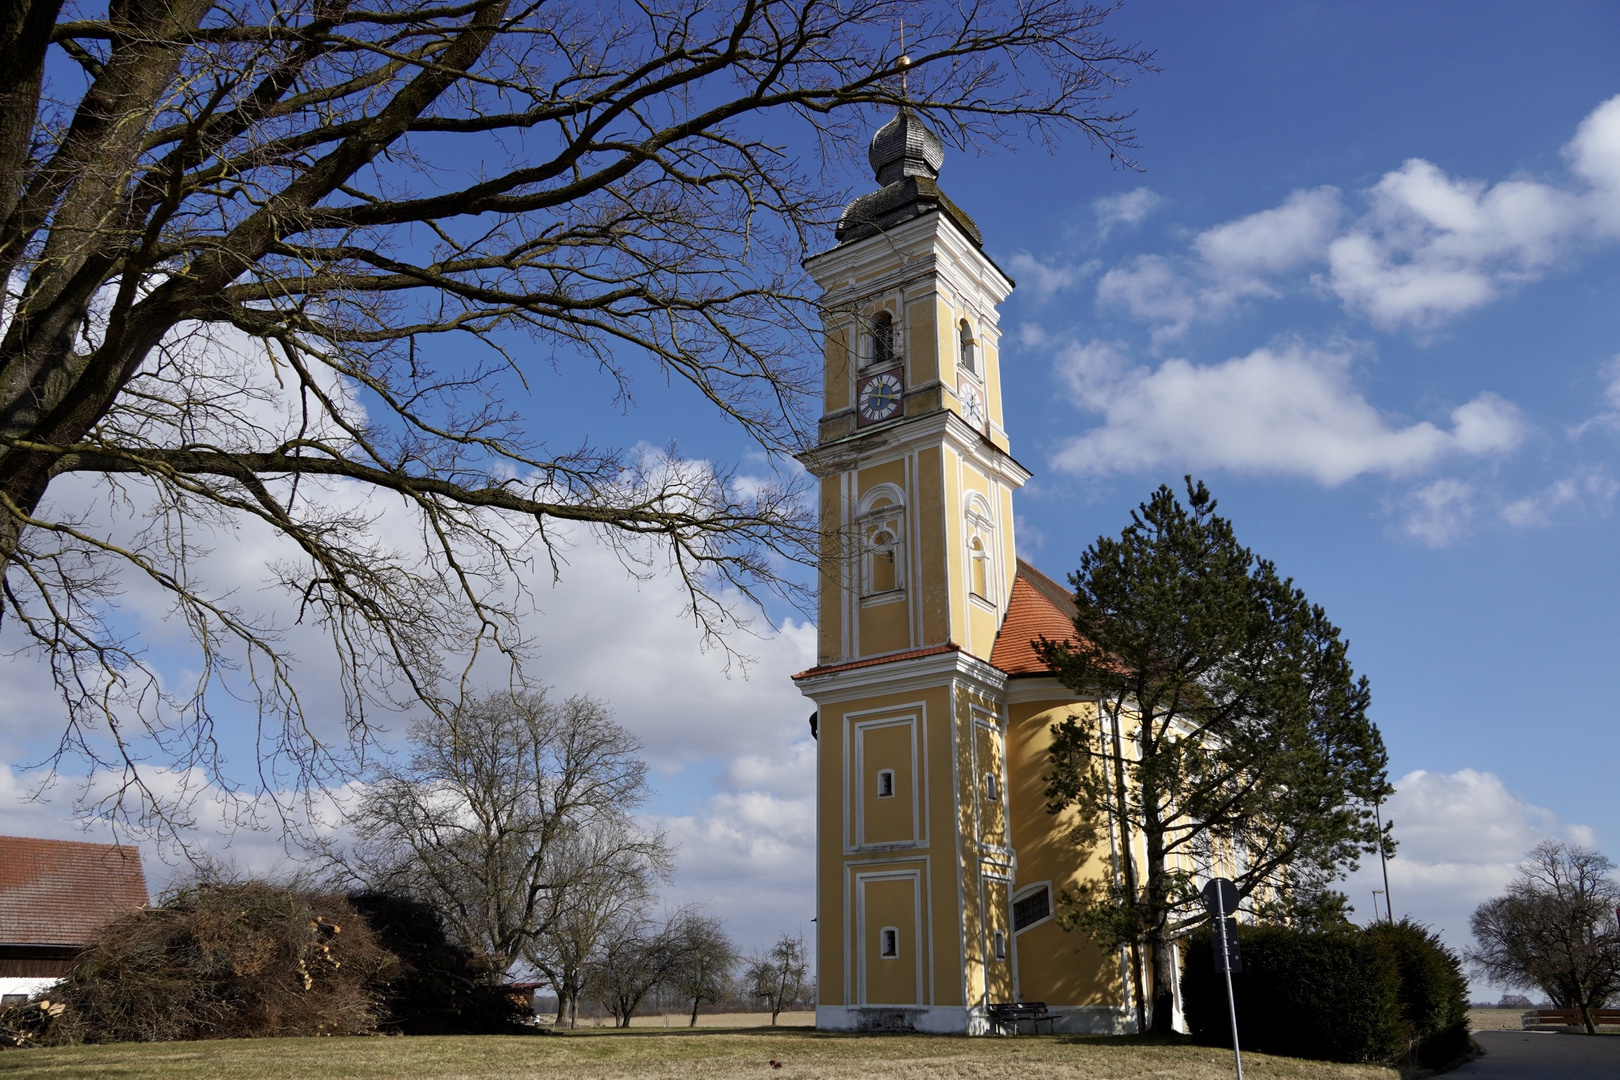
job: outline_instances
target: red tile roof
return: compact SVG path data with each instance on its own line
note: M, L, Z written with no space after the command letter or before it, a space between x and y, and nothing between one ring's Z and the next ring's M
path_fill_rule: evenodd
M0 945L30 944L85 945L92 931L109 920L150 902L138 850L129 846L0 836Z
M791 677L795 680L849 670L868 667L951 652L960 651L960 645L947 642L946 644L880 655L832 665L822 665L797 673Z
M1018 562L1008 609L992 649L990 664L1011 675L1026 674L1045 674L1050 670L1035 651L1034 642L1043 636L1054 641L1073 641L1075 609L1073 593L1020 558Z

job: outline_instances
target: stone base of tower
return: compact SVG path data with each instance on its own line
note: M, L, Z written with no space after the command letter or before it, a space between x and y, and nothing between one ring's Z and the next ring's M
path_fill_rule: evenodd
M998 1034L991 1023L986 1007L926 1006L844 1006L822 1005L816 1008L816 1029L823 1031L859 1032L909 1032L977 1036ZM1065 1034L1118 1035L1135 1033L1135 1016L1129 1008L1106 1006L1047 1006L1055 1018L1049 1027L1052 1032ZM1043 1021L1042 1032L1048 1029Z

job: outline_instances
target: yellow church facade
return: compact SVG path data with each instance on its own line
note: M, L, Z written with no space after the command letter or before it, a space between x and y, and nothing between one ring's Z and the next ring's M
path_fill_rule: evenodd
M825 330L824 408L817 447L801 458L819 482L822 531L818 665L794 677L817 709L817 1026L829 1030L899 1029L988 1034L990 1004L1044 1001L1058 1031L1122 1032L1136 1024L1126 959L1056 925L1058 897L1067 888L1117 872L1111 844L1084 858L1067 836L1069 821L1046 813L1043 779L1050 726L1068 715L1095 716L1095 706L1064 689L1041 664L1030 643L1071 634L1072 600L1067 590L1016 558L1014 494L1031 475L1012 455L1002 409L998 309L1014 285L983 252L979 229L937 187L941 142L907 109L873 136L871 160L880 188L846 208L834 247L805 262L823 291Z

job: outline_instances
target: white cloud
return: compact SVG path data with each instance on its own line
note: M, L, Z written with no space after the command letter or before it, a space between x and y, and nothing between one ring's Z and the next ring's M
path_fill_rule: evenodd
M1313 284L1381 327L1431 331L1448 320L1489 303L1515 287L1541 277L1596 240L1620 236L1620 95L1589 113L1564 149L1575 183L1515 178L1494 183L1453 177L1431 162L1413 157L1362 194L1363 210L1346 225L1340 192L1330 186L1293 192L1281 206L1210 228L1194 238L1186 252L1170 256L1145 254L1107 272L1098 283L1097 300L1153 325L1155 342L1173 341L1194 322L1224 316L1245 299L1279 296Z
M1394 781L1396 792L1383 806L1384 820L1392 822L1399 848L1388 864L1392 908L1397 918L1407 914L1437 930L1448 944L1459 951L1472 943L1468 920L1474 909L1500 892L1512 877L1516 865L1535 844L1549 838L1590 845L1594 836L1587 826L1562 824L1553 812L1531 804L1509 791L1497 775L1466 768L1452 774L1414 771ZM1363 922L1372 914L1372 889L1384 888L1378 859L1371 858L1342 886Z
M1558 480L1539 491L1507 503L1498 511L1501 519L1511 525L1519 527L1545 526L1550 523L1555 512L1562 509L1585 506L1606 509L1620 492L1620 483L1603 469L1589 468Z
M1599 376L1602 381L1602 395L1604 407L1600 412L1571 428L1569 432L1571 437L1577 438L1594 429L1620 430L1620 355L1616 355L1600 367Z
M676 903L702 903L725 920L729 934L744 948L770 944L779 934L802 932L813 941L815 878L815 799L813 793L784 798L774 790L751 790L718 795L699 812L655 821L678 846L677 869L667 898ZM787 787L809 787L813 780L813 757L794 766L803 775L788 781Z
M1136 319L1157 324L1155 340L1162 343L1181 336L1193 322L1223 315L1245 299L1280 295L1272 276L1299 268L1323 255L1334 227L1342 213L1337 189L1325 187L1293 193L1282 206L1212 228L1193 239L1191 255L1168 257L1152 255L1138 256L1125 266L1108 271L1098 284L1098 303L1123 308Z
M1431 547L1445 547L1462 536L1473 518L1475 491L1472 485L1454 478L1441 478L1408 493L1401 501L1402 520L1401 529L1404 534Z
M1099 197L1093 201L1093 209L1096 215L1100 234L1105 238L1118 226L1133 228L1167 201L1149 188L1142 187L1118 195Z
M1620 96L1616 96L1598 107L1582 121L1574 137L1564 151L1573 171L1591 185L1588 201L1592 215L1615 232L1620 232Z
M1534 279L1560 260L1592 222L1586 204L1575 194L1536 181L1512 180L1491 185L1452 178L1429 162L1414 158L1384 177L1369 193L1370 210L1353 229L1329 245L1327 281L1333 292L1351 309L1361 311L1381 326L1431 328L1449 318L1492 301L1508 286Z
M642 742L658 795L648 812L667 816L672 837L681 843L672 900L711 900L748 941L795 929L814 912L787 917L794 898L807 896L812 864L814 749L805 720L813 707L787 677L816 663L814 625L788 618L779 629L732 636L731 645L755 659L744 670L722 651L705 647L686 610L687 598L676 575L655 565L634 577L613 551L578 528L556 532L565 562L555 583L543 559L520 575L532 603L521 622L538 655L530 673L563 694L588 693L604 699L624 726ZM43 666L23 658L0 667L0 763L0 832L55 837L81 836L72 805L84 782L71 760L43 801L28 799L41 777L16 766L45 758L63 729L62 713ZM287 554L283 542L256 525L197 537L210 551L187 568L195 578L241 599L287 630L286 644L297 661L307 709L325 737L341 738L342 699L331 672L330 651L317 631L293 625L292 600L269 586L266 565ZM186 793L195 823L182 831L198 850L250 872L268 872L298 859L284 844L271 797L300 809L285 790L230 800L199 774L168 771L153 759L142 775L163 796ZM127 623L151 644L154 661L168 680L181 677L184 662L165 596L133 579L120 599ZM366 511L378 545L410 544L415 533L406 514L376 509L377 502L349 486L335 485L325 496ZM223 707L216 716L228 755L250 775L252 712ZM53 493L87 511L108 500L87 481ZM179 872L159 860L175 852L147 844L155 886ZM498 663L478 672L489 686L499 685L506 672ZM105 773L89 783L92 803L114 780ZM386 747L405 718L387 718L397 730L381 737ZM90 836L110 838L100 824Z
M1205 231L1192 242L1194 250L1218 279L1249 278L1292 270L1321 256L1342 213L1338 189L1327 186L1292 193L1283 205Z
M194 856L224 869L259 876L278 876L298 868L308 855L301 842L330 836L341 816L341 806L352 794L352 785L307 796L287 791L255 795L230 794L212 785L200 772L154 767L143 771L143 778L173 806L183 806L186 825L178 830ZM195 868L173 844L161 843L101 821L83 821L72 816L71 805L76 797L88 802L115 798L118 781L105 773L87 782L83 777L63 776L42 791L38 775L23 774L0 762L0 834L107 843L133 843L140 847L148 888L154 894L193 875Z
M1055 261L1044 261L1027 252L1017 252L1008 259L1008 267L1018 282L1020 289L1032 293L1038 302L1044 303L1058 293L1069 289L1095 274L1100 264L1095 258L1078 264Z
M1293 341L1207 366L1173 358L1153 367L1133 364L1120 344L1095 341L1071 346L1058 357L1057 372L1080 408L1103 415L1103 424L1068 442L1053 457L1054 466L1078 474L1167 468L1221 468L1257 474L1305 476L1330 487L1364 474L1404 475L1422 471L1450 457L1495 455L1513 449L1522 438L1524 426L1516 407L1493 394L1484 394L1450 411L1450 430L1427 420L1403 425L1377 411L1353 384L1353 351L1347 347L1317 348Z

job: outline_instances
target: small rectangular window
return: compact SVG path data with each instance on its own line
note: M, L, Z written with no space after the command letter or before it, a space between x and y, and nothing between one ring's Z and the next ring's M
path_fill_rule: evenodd
M993 935L993 945L995 958L999 960L1003 960L1007 958L1006 941L1006 936L1004 932L1000 930L996 930Z
M1043 884L1040 888L1014 901L1013 906L1013 927L1015 932L1020 931L1051 916L1051 906L1050 887Z
M995 773L986 773L984 777L984 788L986 800L994 803L1000 801L1000 794L999 779Z
M879 770L877 777L877 796L881 798L892 797L894 793L894 771L889 769Z
M898 929L893 927L885 927L880 932L880 956L884 958L898 958Z

